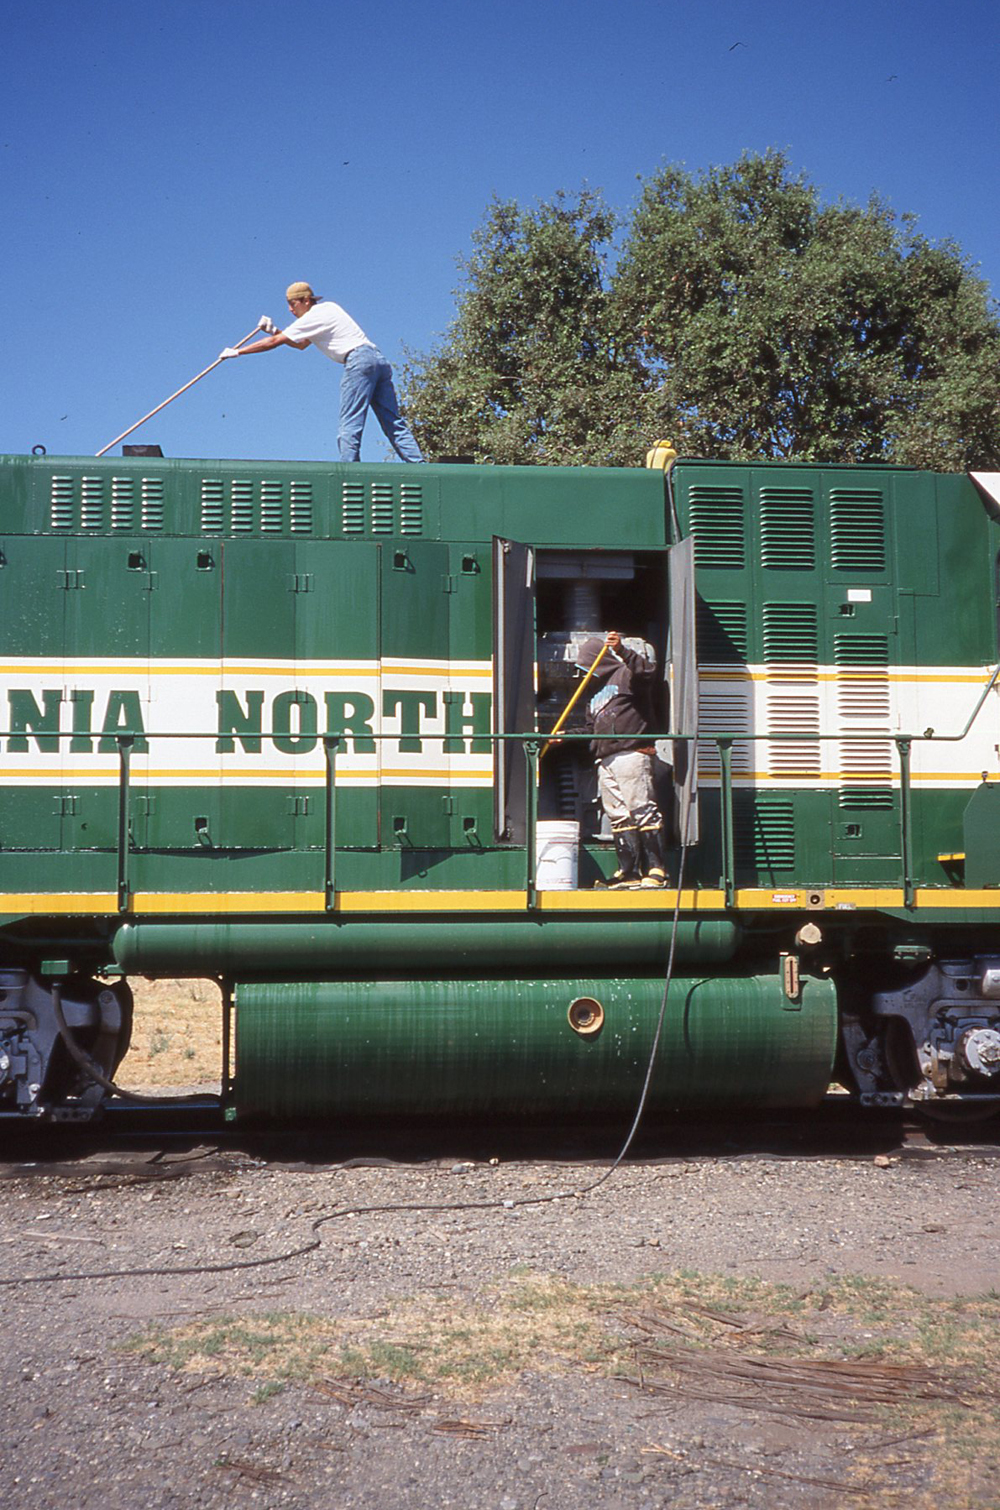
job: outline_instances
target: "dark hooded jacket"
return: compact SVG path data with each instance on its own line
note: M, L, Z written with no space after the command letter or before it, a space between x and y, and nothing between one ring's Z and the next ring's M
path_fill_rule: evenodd
M598 760L625 751L643 749L654 750L650 733L654 727L651 697L656 670L655 663L622 643L616 651L608 650L595 671L591 685L596 684L587 704L587 722L594 735L591 748ZM592 666L605 641L592 637L579 648L578 664L585 670Z

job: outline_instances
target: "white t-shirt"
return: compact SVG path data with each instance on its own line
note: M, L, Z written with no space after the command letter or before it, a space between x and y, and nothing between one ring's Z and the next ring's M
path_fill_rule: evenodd
M374 345L355 321L335 302L321 299L283 330L282 334L295 341L307 340L333 361L344 363L350 352L360 345Z

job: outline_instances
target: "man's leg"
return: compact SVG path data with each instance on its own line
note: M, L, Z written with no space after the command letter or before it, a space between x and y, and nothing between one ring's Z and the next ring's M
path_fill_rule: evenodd
M392 367L383 357L371 399L371 407L383 431L402 461L415 463L423 462L424 458L406 421L400 412L398 400L392 379Z
M599 796L605 813L611 825L618 865L608 884L613 889L637 887L641 876L641 853L637 828L632 818L616 775L615 763L617 758L612 756L599 761L597 767Z
M653 757L640 751L632 751L614 757L615 774L631 820L637 828L640 851L640 867L643 887L661 887L667 883L662 816L656 801L653 777Z
M378 380L379 364L383 359L373 346L359 346L349 353L345 363L341 385L338 442L340 461L355 462L359 460L362 433L369 406Z

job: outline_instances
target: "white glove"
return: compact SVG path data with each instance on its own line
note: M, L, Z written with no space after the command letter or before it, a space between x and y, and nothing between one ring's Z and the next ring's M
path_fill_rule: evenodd
M226 359L237 357L241 354L238 349L234 347L227 347L222 350L218 359L220 361Z
M277 334L279 328L271 318L263 314L258 322L257 328L268 334Z

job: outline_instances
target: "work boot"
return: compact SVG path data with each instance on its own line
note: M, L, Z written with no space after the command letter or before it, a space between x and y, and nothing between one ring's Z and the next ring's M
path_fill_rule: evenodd
M611 889L634 889L640 885L641 869L640 871L641 849L638 831L634 829L614 830L613 835L618 862L618 867L608 884Z
M638 834L641 850L641 861L640 866L642 877L640 884L643 889L661 888L667 886L669 882L664 852L664 837L662 827L642 829Z

